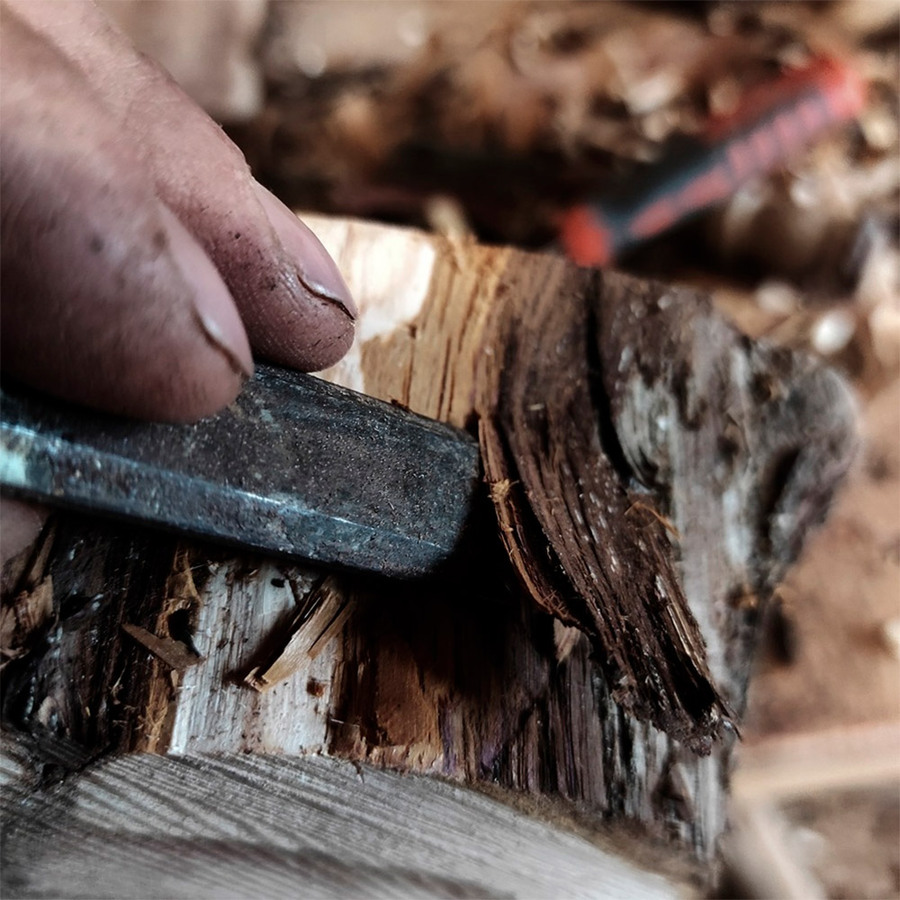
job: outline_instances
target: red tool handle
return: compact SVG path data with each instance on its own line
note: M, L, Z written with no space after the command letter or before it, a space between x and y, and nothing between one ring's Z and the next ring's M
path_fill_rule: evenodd
M865 83L850 65L830 58L820 58L804 69L790 71L778 79L749 90L736 111L728 116L711 119L701 137L685 142L678 153L672 155L633 183L624 197L600 199L570 208L561 217L560 238L568 256L581 265L605 265L623 250L644 241L703 210L729 199L746 181L774 169L833 126L854 118L865 105Z

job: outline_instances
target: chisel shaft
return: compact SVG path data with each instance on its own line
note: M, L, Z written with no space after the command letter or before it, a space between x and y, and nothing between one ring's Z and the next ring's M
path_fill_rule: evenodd
M30 390L4 384L0 400L0 485L5 491L49 503L137 521L187 534L287 557L399 577L427 574L451 555L461 538L481 476L477 443L463 432L309 376L260 365L235 403L216 416L191 425L136 422L58 402Z

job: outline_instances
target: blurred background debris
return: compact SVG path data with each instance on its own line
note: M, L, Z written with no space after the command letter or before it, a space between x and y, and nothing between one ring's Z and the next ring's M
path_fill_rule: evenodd
M767 635L743 729L744 745L735 779L733 826L726 853L731 867L723 892L731 896L883 897L900 895L900 451L900 4L895 0L798 0L792 3L716 0L677 3L571 2L375 0L304 2L253 0L116 0L101 5L235 137L259 179L297 209L374 218L432 229L452 240L476 239L559 253L559 213L578 203L626 190L667 162L678 143L697 139L763 87L824 58L836 60L866 85L865 105L850 120L769 167L769 174L738 186L717 209L679 224L617 259L617 266L634 273L704 287L747 334L813 352L848 374L857 386L866 428L864 449L829 521L785 580L777 603L766 613Z

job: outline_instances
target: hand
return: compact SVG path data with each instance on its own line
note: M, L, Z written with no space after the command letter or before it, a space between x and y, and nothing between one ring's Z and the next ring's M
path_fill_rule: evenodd
M251 349L270 360L308 372L335 363L352 344L356 309L336 266L311 232L279 201L252 178L243 157L221 130L89 3L8 1L0 5L0 234L2 238L0 345L3 372L71 401L143 418L186 422L212 413L231 402L252 370ZM37 520L17 507L15 520L6 521L11 504L2 503L2 561L28 543L20 529L33 532Z

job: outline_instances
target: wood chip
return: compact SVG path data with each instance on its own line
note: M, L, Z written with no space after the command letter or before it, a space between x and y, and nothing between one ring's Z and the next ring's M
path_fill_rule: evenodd
M200 662L202 657L186 648L184 644L171 638L161 638L145 629L130 623L122 623L122 629L130 636L141 644L155 656L175 670L182 670Z
M4 667L7 663L22 656L27 653L34 635L49 621L53 614L53 578L48 574L31 589L20 592L11 603L3 605L0 609L0 668Z
M350 614L353 602L347 600L346 594L339 590L335 579L327 578L309 595L292 620L285 634L284 641L275 655L268 663L252 668L244 678L245 684L260 692L266 691L305 668L340 631Z

